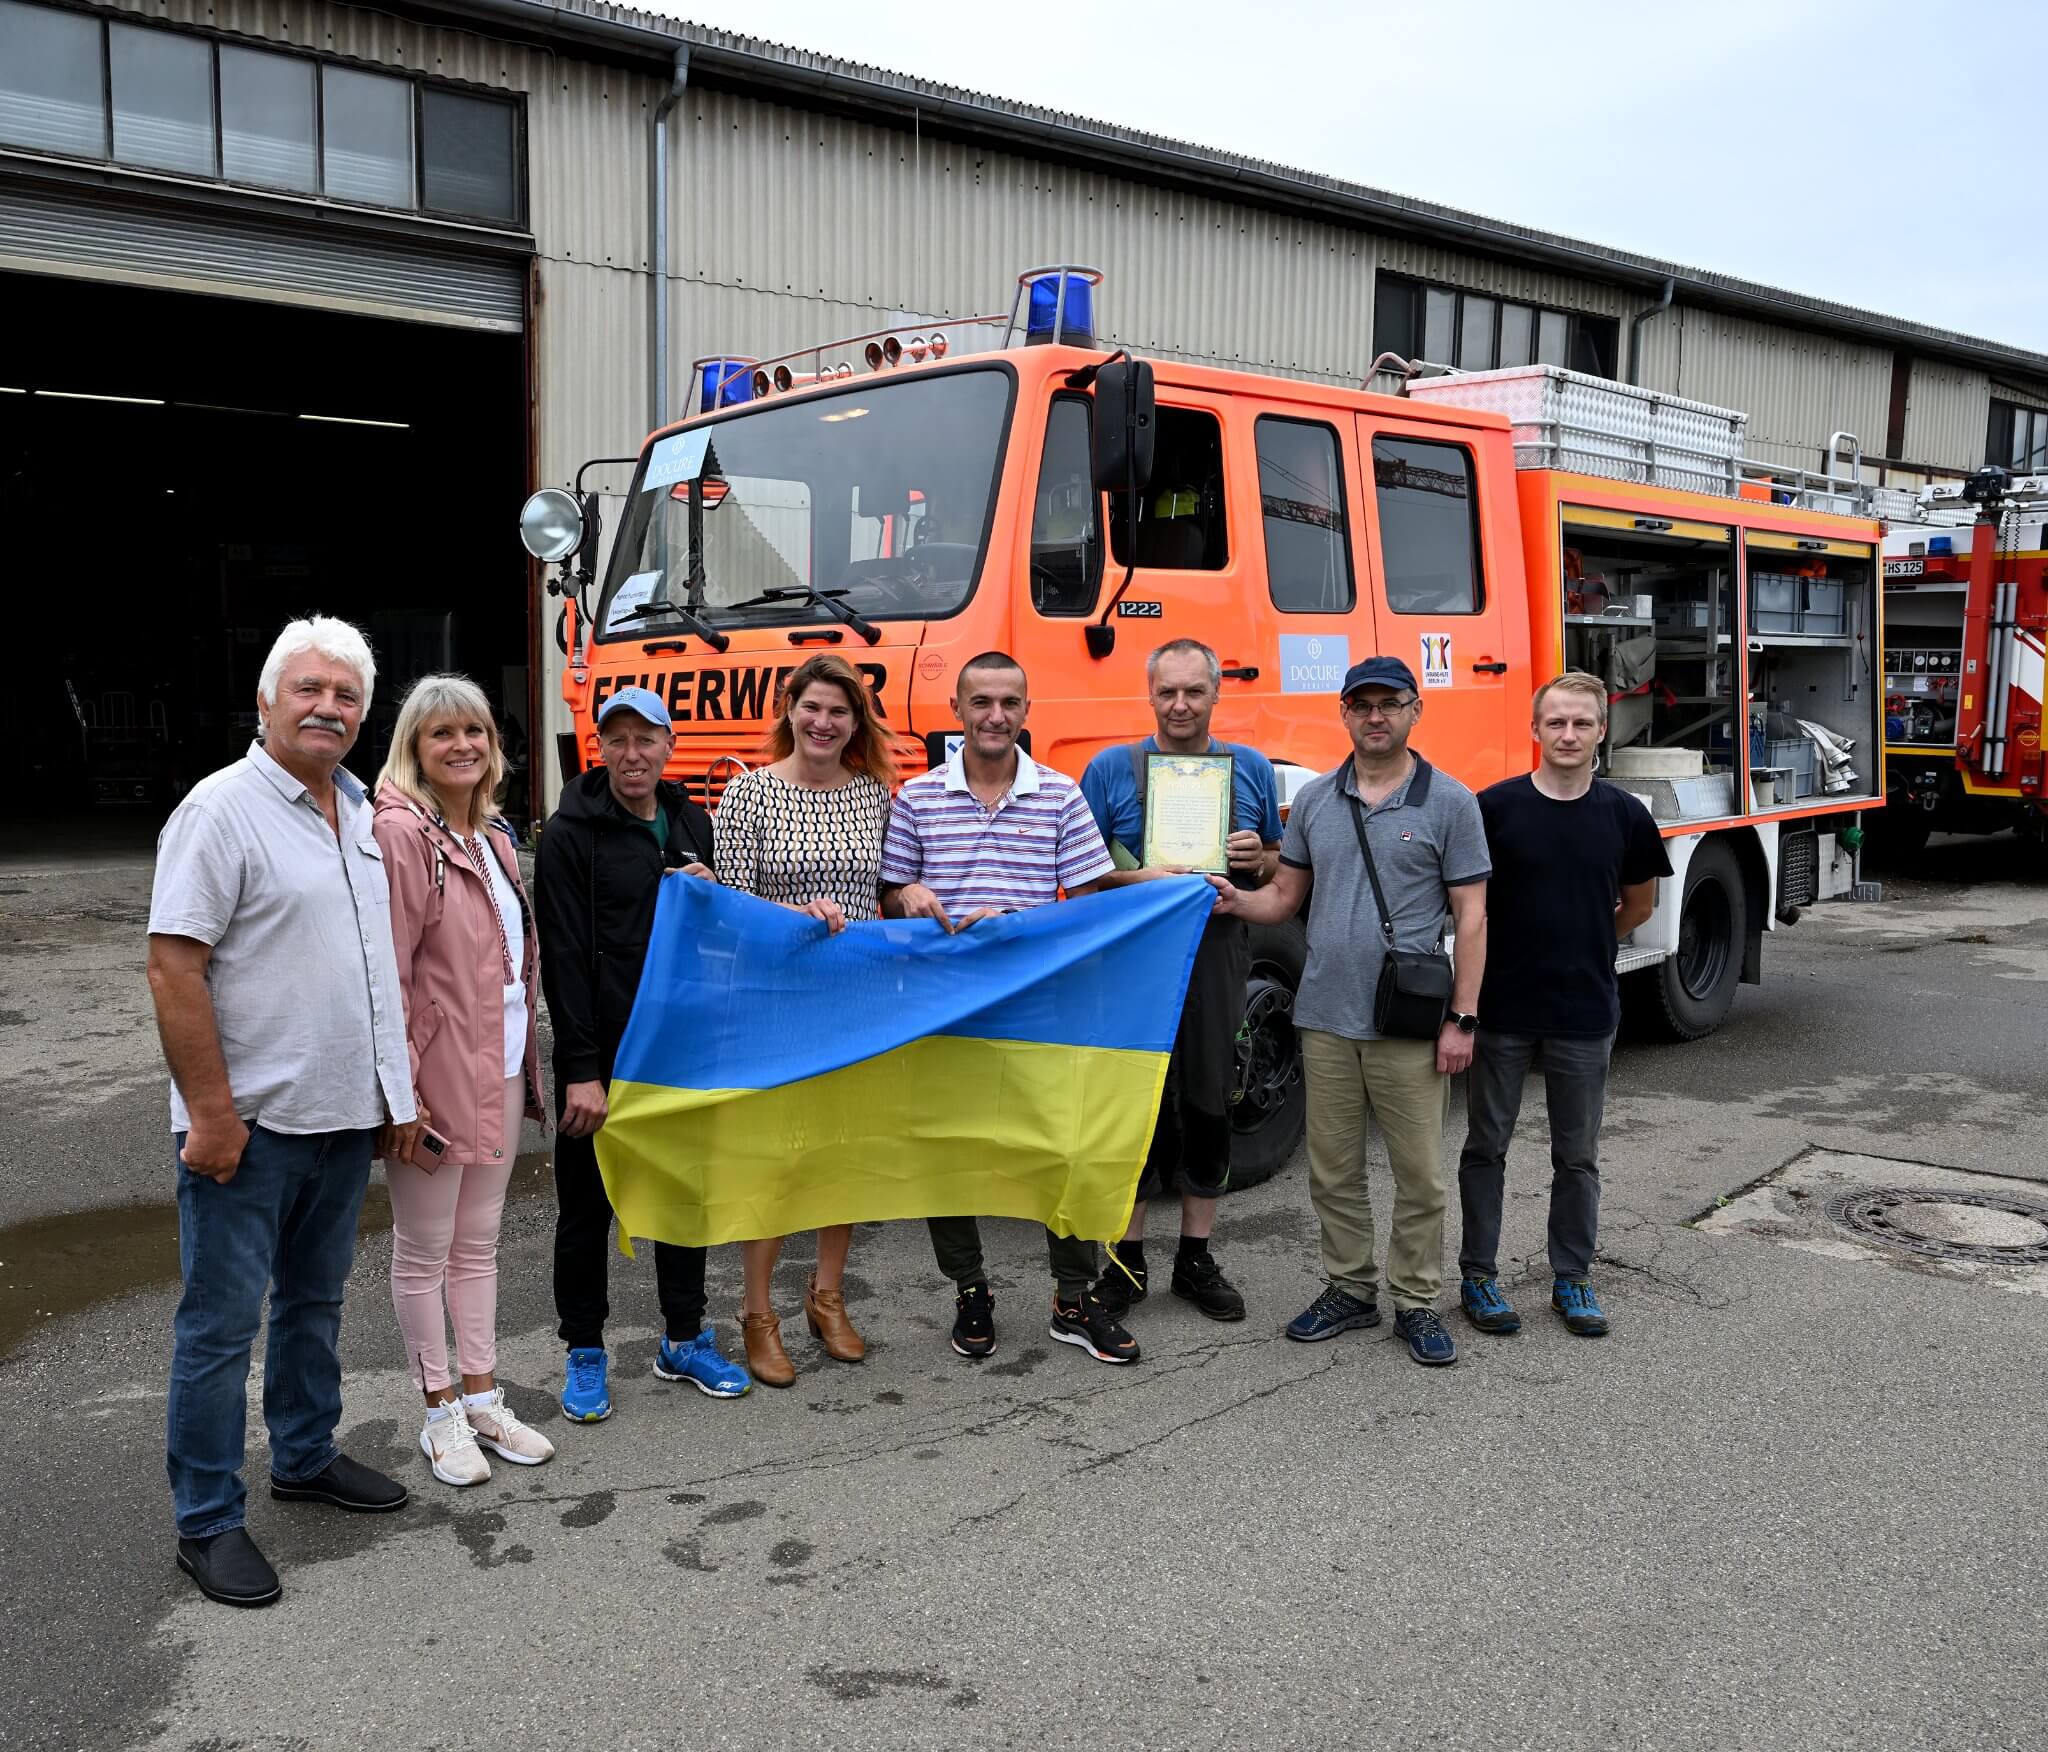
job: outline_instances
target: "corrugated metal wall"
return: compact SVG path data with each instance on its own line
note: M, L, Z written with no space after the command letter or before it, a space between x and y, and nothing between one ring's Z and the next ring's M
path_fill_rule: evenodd
M1856 434L1867 453L1880 454L1884 447L1893 360L1892 350L1681 306L1651 318L1642 329L1638 382L1655 389L1748 413L1747 449L1758 460L1819 468L1829 434L1840 429Z
M1107 337L1149 353L1355 383L1370 360L1374 267L1599 314L1619 314L1627 302L1619 290L1231 202L850 119L823 116L726 92L696 90L677 109L679 165L675 209L679 374L689 355L730 349L765 356L831 334L878 326L897 309L956 316L1007 307L1017 270L1054 259L1102 267L1109 278L1101 321Z

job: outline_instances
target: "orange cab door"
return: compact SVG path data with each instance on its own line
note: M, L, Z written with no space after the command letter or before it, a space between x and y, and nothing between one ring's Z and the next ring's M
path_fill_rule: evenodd
M1475 789L1528 768L1527 639L1520 550L1516 537L1512 457L1502 433L1360 414L1358 437L1378 650L1403 660L1415 675L1424 709L1413 739L1418 750Z
M1192 637L1212 646L1224 667L1217 733L1240 734L1253 698L1265 689L1254 624L1243 612L1246 593L1256 585L1258 530L1229 514L1243 499L1231 485L1231 470L1241 467L1227 400L1165 383L1159 389L1154 476L1140 498L1136 546L1130 545L1129 508L1118 495L1096 495L1089 466L1093 397L1061 388L1049 401L1034 432L1018 422L1033 487L1019 521L1024 527L1015 608L1016 652L1030 675L1032 752L1053 767L1077 776L1098 748L1142 737L1154 728L1146 676L1147 654L1169 639ZM1107 655L1091 655L1085 630L1106 614L1116 637Z

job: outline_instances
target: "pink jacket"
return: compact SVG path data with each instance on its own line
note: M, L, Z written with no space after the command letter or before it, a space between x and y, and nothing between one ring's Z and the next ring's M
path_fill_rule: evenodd
M452 834L388 783L376 793L373 831L383 854L415 1090L434 1130L450 1142L450 1163L494 1163L511 1158L519 1140L504 1138L503 968L496 911L488 886ZM537 1045L538 943L512 840L502 825L492 824L484 838L521 897L525 936L523 972L529 1014L524 1066L528 1118L545 1120Z

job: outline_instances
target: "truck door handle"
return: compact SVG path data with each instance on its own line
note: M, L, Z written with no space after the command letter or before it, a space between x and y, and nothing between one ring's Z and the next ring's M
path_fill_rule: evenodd
M1504 674L1510 666L1505 662L1496 662L1491 661L1475 663L1471 666L1473 673L1496 674Z
M1256 666L1223 667L1219 672L1220 678L1240 679L1251 681L1256 680L1260 674L1260 669Z

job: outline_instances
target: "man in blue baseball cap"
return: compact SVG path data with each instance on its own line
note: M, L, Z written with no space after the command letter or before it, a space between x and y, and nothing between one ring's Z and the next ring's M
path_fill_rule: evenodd
M561 1405L571 1421L598 1422L611 1414L608 1353L604 1347L611 1210L592 1140L607 1118L607 1086L639 985L661 880L667 872L710 879L714 833L708 812L662 776L675 744L668 711L658 694L629 686L607 697L596 714L603 765L570 781L542 835L536 862L536 920L541 946L541 976L554 1031L557 1136L555 1174L558 1202L554 1279L560 1337L568 1348ZM737 1397L752 1384L746 1369L722 1355L713 1329L706 1326L705 1250L655 1244L655 1273L665 1331L652 1366L664 1380L686 1380L713 1397Z
M1366 1176L1367 1119L1378 1117L1396 1184L1385 1269L1397 1329L1416 1362L1440 1366L1456 1362L1456 1348L1435 1308L1443 1286L1445 1190L1443 1138L1451 1075L1470 1065L1486 945L1485 890L1490 870L1483 822L1472 792L1407 747L1424 707L1412 670L1398 658L1375 655L1352 666L1344 678L1339 707L1353 746L1352 759L1304 787L1291 808L1273 881L1250 892L1219 882L1220 910L1271 925L1295 916L1315 886L1314 928L1294 1012L1307 1085L1310 1174L1328 1288L1285 1329L1289 1338L1314 1342L1381 1321L1374 1227ZM1447 1012L1433 1037L1382 1035L1374 1003L1388 949L1421 952L1441 944L1447 911L1455 922L1455 976Z

